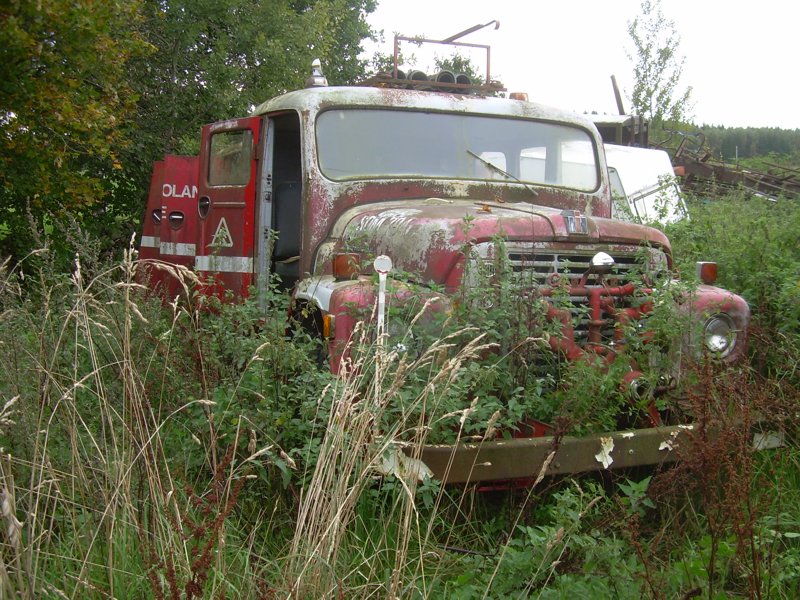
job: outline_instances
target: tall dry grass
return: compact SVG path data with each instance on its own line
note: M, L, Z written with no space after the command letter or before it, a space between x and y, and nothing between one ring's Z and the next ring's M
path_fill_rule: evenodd
M303 490L291 549L283 571L286 597L400 597L424 567L421 560L431 521L420 521L415 498L418 485L430 478L430 472L418 456L434 423L426 422L426 415L435 412L441 394L459 374L464 364L490 348L478 334L464 346L455 349L453 339L468 333L463 331L437 340L415 358L397 348L384 350L382 340L372 344L372 333L360 325L354 333L340 377L328 391L332 399L317 459L308 484ZM397 526L385 530L383 535L358 548L364 540L358 539L357 505L368 488L377 485L382 476L392 476L401 486L387 517ZM410 377L422 371L427 383L412 401L404 403L405 412L398 419L394 413L387 428L387 412ZM383 567L388 567L391 574L384 582Z
M5 531L0 537L0 596L12 598L201 597L220 584L208 581L210 570L224 574L226 553L215 551L225 544L225 525L202 511L228 515L232 507L231 499L245 475L235 439L226 461L212 434L209 446L198 451L206 456L209 479L196 493L174 478L175 463L165 445L164 432L173 419L193 407L214 404L206 398L179 401L162 396L172 361L187 350L171 346L177 326L192 327L199 317L192 290L198 279L190 270L157 262L138 261L131 247L118 264L86 274L79 255L69 276L47 272L47 262L0 267L0 342L6 361L0 389L0 434L7 444L0 450L0 517ZM163 306L149 297L140 281L142 268L161 269L180 282L183 297ZM163 318L157 338L150 334L152 318Z
M167 264L139 261L130 249L118 265L77 259L69 275L50 272L43 252L16 267L0 264L0 352L5 357L0 390L0 597L39 598L294 598L495 597L508 591L522 597L550 590L615 589L599 577L581 578L581 560L601 565L633 592L659 597L660 589L688 592L703 582L683 582L684 562L662 559L663 539L724 580L706 583L708 590L731 589L732 569L715 568L691 540L683 544L669 522L656 525L652 539L631 504L609 501L599 488L579 491L579 508L546 505L536 484L514 498L502 534L472 519L482 501L465 489L446 489L427 479L419 451L445 419L455 442L465 438L464 425L476 419L481 398L467 399L458 410L443 409L448 393L458 389L465 372L492 349L476 329L458 330L412 352L372 342L374 333L365 325L356 329L344 371L317 397L306 398L318 413L295 415L297 421L308 418L312 441L303 454L270 437L265 424L242 418L239 406L251 368L294 342L272 339L243 340L231 331L228 343L248 349L243 365L229 368L233 378L225 388L214 370L228 361L230 348L215 349L205 338L204 322L223 318L202 309L192 272ZM181 297L168 304L149 297L139 281L142 269L159 269L180 282ZM765 566L752 559L752 589L769 588L774 565L790 564L792 537L785 537ZM284 491L277 477L265 481L263 464L280 459L290 469L301 462ZM698 511L690 524L706 536L710 509L692 498L683 511ZM763 542L758 511L747 512L745 541ZM529 527L534 511L551 511L555 522ZM498 414L485 417L483 439L490 439ZM746 476L732 496L740 497L755 478ZM602 561L607 547L625 568ZM715 531L724 550L730 526ZM725 455L731 468L741 464L734 451ZM596 533L595 513L610 534ZM633 539L623 557L620 538ZM285 385L285 372L273 375ZM745 450L750 440L737 438ZM640 513L658 519L656 511Z
M456 533L453 527L438 532L447 511L463 515L469 513L472 496L459 489L452 495L439 485L428 491L435 496L423 511L418 490L430 481L430 472L419 457L431 431L445 421L456 426L455 444L466 438L463 428L480 399L476 397L461 410L447 413L442 410L443 397L468 364L496 348L476 329L462 329L436 339L416 355L407 352L404 340L387 350L366 327L358 326L346 354L349 358L338 381L328 390L332 400L313 473L303 491L291 548L282 571L282 584L275 592L286 598L372 598L431 597L431 586L448 567L441 554ZM425 383L411 399L402 399L403 410L399 415L393 408L401 402L399 395L419 375ZM517 514L518 523L547 469L550 455ZM496 412L483 425L482 440L493 439ZM388 496L388 505L363 512L358 504L385 501ZM415 324L434 300L429 300L414 319L405 335L411 338ZM388 484L396 493L368 493ZM361 511L374 520L376 512L381 517L365 525ZM491 576L485 592L491 592Z
M421 519L416 502L417 487L429 477L418 455L433 425L427 415L438 413L440 399L467 363L490 348L475 331L462 331L435 341L418 356L372 343L368 327L358 328L346 368L324 393L329 401L319 403L319 454L305 462L306 484L300 491L294 536L277 555L265 556L257 544L261 520L236 522L233 512L246 481L255 477L252 467L275 451L272 441L258 449L254 430L239 425L224 446L214 417L207 363L216 360L201 343L186 349L185 329L198 328L204 314L194 290L198 282L192 271L155 261L139 261L131 248L120 263L86 272L79 256L69 276L47 273L47 262L2 269L1 342L12 360L2 379L0 433L9 443L0 454L0 516L5 532L0 553L0 588L7 597L127 597L190 598L227 596L262 597L284 593L289 597L377 597L401 594L412 587L424 593L434 518ZM206 480L176 478L175 443L167 437L176 418L199 407L204 411L206 432L191 432L205 463ZM397 481L401 489L383 515L394 524L365 543L359 506L381 477ZM181 401L168 397L171 366L191 353L199 398ZM142 269L159 270L181 283L182 295L166 305L150 297L141 281ZM427 382L397 418L398 395L412 375ZM268 343L258 345L243 371L260 358ZM457 414L444 414L463 423L474 405ZM228 408L235 413L236 384ZM467 335L474 339L464 346L455 342ZM282 459L294 462L281 448Z

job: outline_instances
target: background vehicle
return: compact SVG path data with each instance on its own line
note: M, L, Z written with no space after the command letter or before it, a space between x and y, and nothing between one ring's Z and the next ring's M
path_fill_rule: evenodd
M604 144L613 196L615 201L612 207L613 218L643 223L655 223L668 224L684 218L688 215L687 209L682 199L669 155L664 150Z

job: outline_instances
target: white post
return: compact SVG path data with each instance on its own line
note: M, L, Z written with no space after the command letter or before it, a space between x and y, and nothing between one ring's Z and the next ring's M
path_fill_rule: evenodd
M375 365L375 403L381 402L381 389L382 365L384 358L385 308L386 284L387 276L392 267L392 262L389 256L381 255L374 260L373 266L379 278L376 331L377 343Z
M390 257L382 255L375 259L373 265L378 275L379 279L377 317L377 341L380 348L382 348L384 341L385 319L385 306L386 284L387 276L392 267L392 262Z

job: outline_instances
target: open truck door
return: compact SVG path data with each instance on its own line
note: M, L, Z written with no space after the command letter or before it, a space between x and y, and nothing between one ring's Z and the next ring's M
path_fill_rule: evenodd
M207 292L219 295L226 291L238 296L246 296L250 285L254 284L255 266L255 253L256 201L258 190L258 152L261 129L261 117L252 117L225 121L205 126L202 131L198 188L197 213L199 219L195 262L195 269L208 286Z

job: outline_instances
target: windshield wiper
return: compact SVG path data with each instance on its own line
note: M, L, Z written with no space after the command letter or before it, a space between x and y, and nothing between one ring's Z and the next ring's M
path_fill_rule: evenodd
M489 169L501 174L509 179L521 184L535 197L538 197L538 192L527 183L521 180L512 174L479 155L467 148L466 152L473 157L488 167Z

